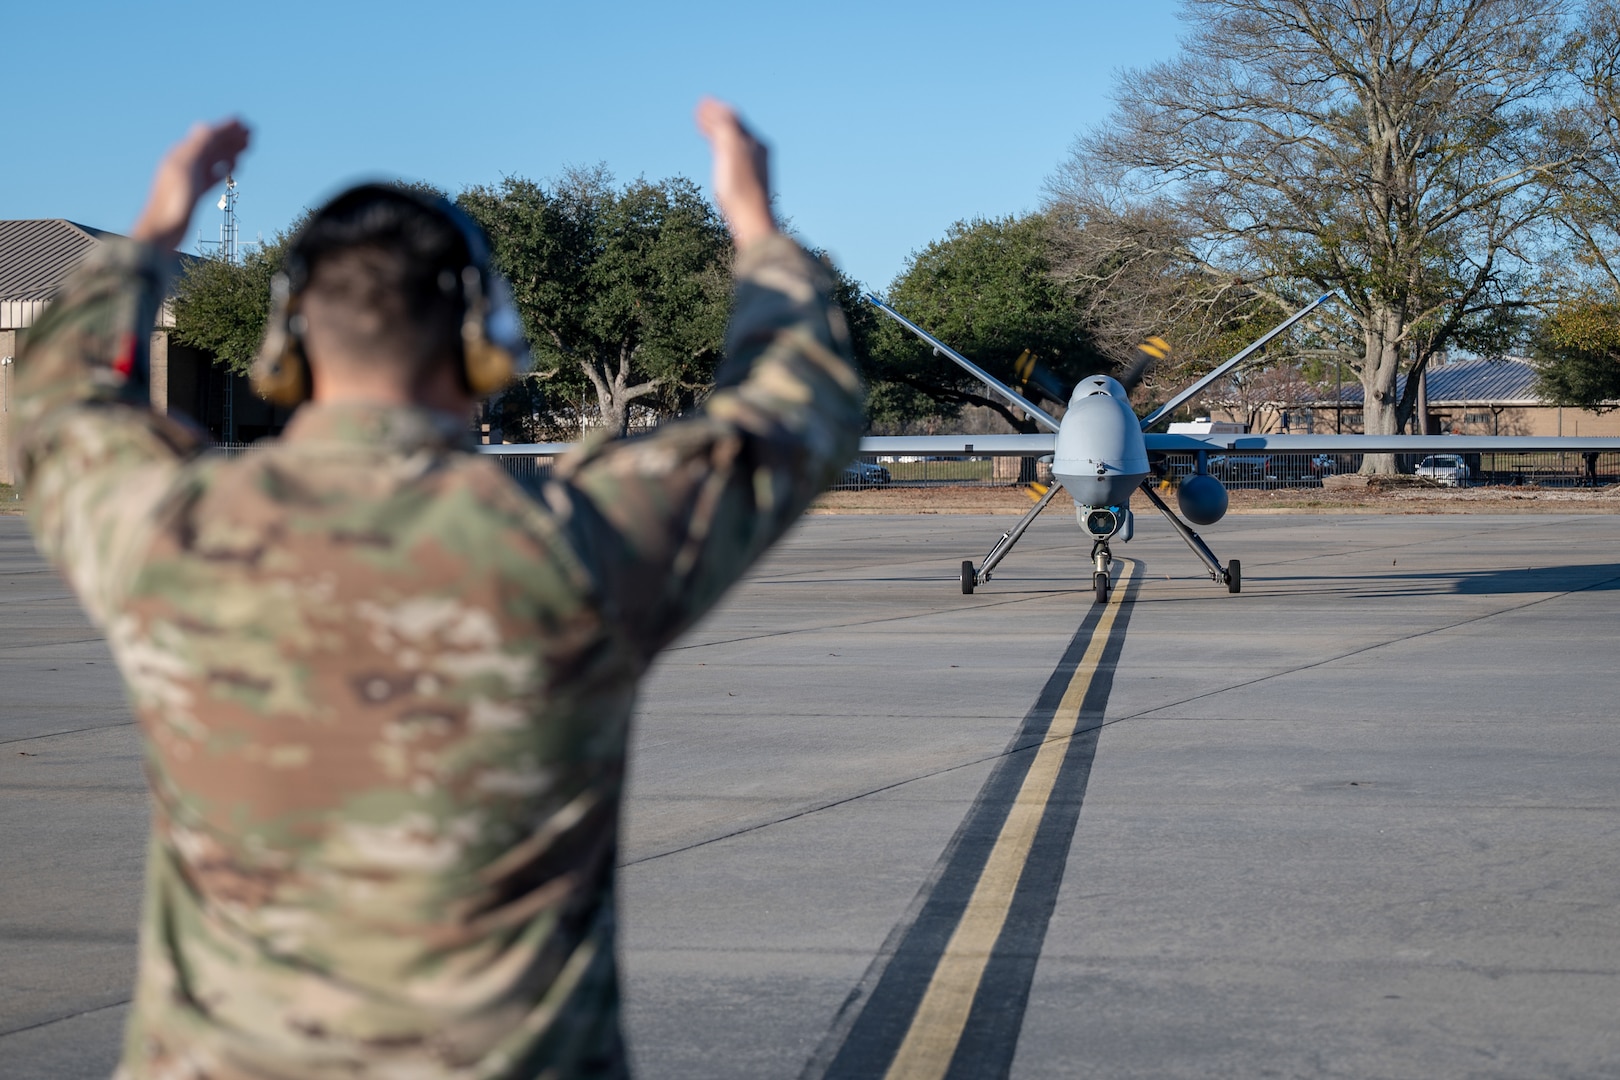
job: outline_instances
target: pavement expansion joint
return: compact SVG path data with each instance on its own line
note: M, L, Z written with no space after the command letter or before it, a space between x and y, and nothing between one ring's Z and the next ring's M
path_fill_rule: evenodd
M46 641L4 646L0 646L0 651L13 651L57 647L61 646L105 642L105 636L96 636L96 637L72 639L56 641Z
M1411 632L1360 647L1329 657L1258 676L1162 705L1105 721L1104 726L1144 718L1152 718L1155 713L1299 673L1319 668L1374 651L1515 613L1558 599L1589 591L1620 581L1620 574L1582 587L1538 596L1532 600L1464 618L1439 626Z
M36 1030L64 1022L96 1014L129 1005L133 999L125 998L120 1000L90 1009L71 1013L0 1032L0 1039L30 1031Z
M11 745L57 738L80 733L133 726L136 722L132 720L123 720L62 731L41 734L12 739L0 740L0 745Z
M724 645L794 636L802 634L854 629L895 623L908 622L940 616L958 616L961 612L960 605L930 609L899 615L809 626L676 645L664 650L665 654L669 654ZM1075 589L1046 591L997 599L974 604L974 610L983 610L1033 602L1058 596L1073 597Z

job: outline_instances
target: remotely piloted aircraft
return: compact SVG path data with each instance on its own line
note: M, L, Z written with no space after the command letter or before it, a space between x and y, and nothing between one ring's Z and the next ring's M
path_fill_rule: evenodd
M862 454L989 455L1051 457L1054 483L1012 528L1003 533L977 568L970 559L961 564L961 585L964 595L990 580L993 572L1061 488L1069 491L1076 505L1078 523L1091 541L1092 581L1097 603L1107 602L1112 586L1112 542L1128 542L1134 533L1133 495L1140 490L1206 567L1213 581L1235 594L1241 590L1241 563L1235 558L1224 565L1189 523L1208 526L1222 519L1230 502L1225 486L1207 470L1210 454L1261 453L1320 454L1620 451L1620 438L1420 435L1341 435L1159 434L1147 430L1334 295L1328 292L1316 299L1140 420L1129 403L1129 392L1167 347L1156 338L1139 347L1141 358L1121 379L1096 374L1076 384L1060 421L902 315L878 297L868 293L867 300L1049 431L1045 434L1014 435L869 437L861 441ZM1177 486L1178 515L1154 490L1151 453L1194 453L1196 469Z

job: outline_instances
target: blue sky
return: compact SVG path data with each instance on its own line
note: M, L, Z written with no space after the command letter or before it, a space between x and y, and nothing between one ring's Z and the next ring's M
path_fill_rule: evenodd
M685 174L706 184L709 166L689 117L697 97L710 92L735 102L772 144L781 208L808 241L827 248L855 277L882 289L909 256L959 219L1031 211L1075 136L1107 116L1115 72L1173 55L1179 29L1172 0L1101 5L1040 3L698 4L650 3L430 5L425 3L121 4L59 1L8 11L6 81L13 95L0 174L0 218L63 217L122 232L135 217L157 156L195 119L238 113L255 126L255 144L239 171L242 236L269 235L347 180L385 174L428 180L452 191L512 174L544 180L571 166L604 162L621 179ZM193 230L217 238L217 213L206 203Z

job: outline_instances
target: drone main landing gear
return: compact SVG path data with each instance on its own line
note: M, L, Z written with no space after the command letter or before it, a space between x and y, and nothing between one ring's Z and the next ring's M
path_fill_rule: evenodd
M1141 489L1146 496L1166 518L1188 546L1209 570L1212 580L1227 587L1230 594L1238 594L1241 589L1241 563L1235 559L1223 566L1208 546L1162 499L1153 488L1151 482L1144 482Z
M1033 521L1048 504L1060 489L1061 485L1054 483L1043 494L1039 501L1009 530L1001 536L987 555L982 565L976 571L970 560L963 560L961 571L961 586L964 595L971 595L976 585L990 580L992 571L1019 540Z

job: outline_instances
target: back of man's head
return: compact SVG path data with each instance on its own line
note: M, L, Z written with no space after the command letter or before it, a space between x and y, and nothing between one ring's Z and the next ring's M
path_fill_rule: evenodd
M322 370L332 374L397 372L403 385L417 385L442 364L458 362L462 345L461 330L465 305L461 274L471 257L465 237L451 220L416 196L381 185L369 185L344 194L316 214L294 243L306 279L299 288L306 352L319 380Z

